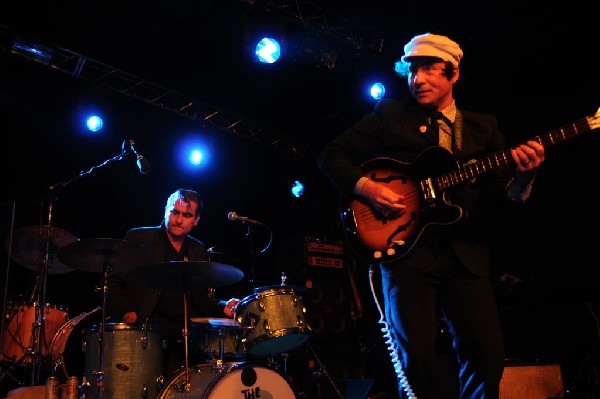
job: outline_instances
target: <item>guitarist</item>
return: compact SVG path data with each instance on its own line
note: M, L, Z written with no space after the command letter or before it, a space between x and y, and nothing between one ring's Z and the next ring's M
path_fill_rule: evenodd
M398 376L400 398L417 397L421 399L498 399L504 364L504 344L491 280L489 249L483 238L482 216L485 209L498 209L502 202L523 203L529 196L537 169L544 160L544 147L536 141L529 141L508 151L512 159L495 169L456 187L444 194L446 199L460 209L459 217L451 223L430 224L424 228L412 249L403 256L384 262L379 258L371 257L372 265L379 265L385 317L382 322L391 339L390 351ZM464 53L457 43L445 36L426 33L412 38L404 47L404 55L395 64L395 71L407 80L410 96L403 100L382 99L369 114L323 147L318 159L319 169L347 199L358 198L369 206L376 215L386 218L413 211L408 197L393 190L383 181L377 181L364 171L364 163L376 157L388 157L408 165L429 149L442 147L448 155L462 165L470 161L505 149L505 141L494 116L459 109L453 96L453 88L460 76L459 64ZM458 387L449 388L443 384L452 370L439 370L443 365L436 350L436 337L440 315L446 320L458 363L457 374Z

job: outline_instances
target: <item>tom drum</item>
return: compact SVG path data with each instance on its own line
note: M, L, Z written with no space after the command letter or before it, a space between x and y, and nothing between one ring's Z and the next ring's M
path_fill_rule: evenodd
M163 376L163 350L162 335L154 326L122 323L106 323L104 328L103 357L100 356L100 326L96 325L86 332L85 340L83 348L85 352L85 375L90 384L88 398L93 399L101 397L108 399L141 399L154 398L158 392L160 383ZM103 375L103 383L98 385L99 375ZM104 389L101 393L99 385L103 385Z
M264 289L242 299L236 308L236 321L249 330L242 341L246 350L252 355L263 356L285 353L302 345L308 340L309 329L306 323L304 306L301 298L293 288L282 286L277 286Z
M2 335L0 351L0 359L6 361L19 361L22 363L27 363L31 362L31 358L24 355L29 353L28 349L33 349L33 329L36 322L36 313L38 310L43 311L44 323L44 335L40 334L42 347L42 356L50 355L50 346L53 339L59 328L69 320L68 315L68 311L57 305L47 304L41 310L38 302L32 304L9 304L4 315L7 327Z

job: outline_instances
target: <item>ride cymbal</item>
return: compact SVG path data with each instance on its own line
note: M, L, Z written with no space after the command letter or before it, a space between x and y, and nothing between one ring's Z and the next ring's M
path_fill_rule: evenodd
M243 279L244 273L234 266L215 262L205 261L172 261L162 263L143 266L124 275L124 279L155 288L164 288L184 291L188 289L217 288L227 286L235 283Z

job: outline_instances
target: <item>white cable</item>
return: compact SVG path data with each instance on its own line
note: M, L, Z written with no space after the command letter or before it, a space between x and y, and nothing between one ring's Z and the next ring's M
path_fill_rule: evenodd
M399 384L407 395L409 399L418 399L413 392L407 377L403 369L398 353L397 348L393 340L383 311L378 300L374 287L373 280L373 264L371 264L369 268L369 279L371 292L378 310L380 314L380 318L378 322L384 326L381 330L387 346L397 378Z

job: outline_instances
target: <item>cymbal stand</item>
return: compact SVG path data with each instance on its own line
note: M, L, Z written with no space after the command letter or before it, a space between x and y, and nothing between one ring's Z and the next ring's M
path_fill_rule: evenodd
M32 343L30 353L26 353L24 357L31 355L31 366L30 385L35 385L40 382L44 340L45 340L45 323L46 293L49 257L50 251L50 241L52 230L52 219L53 203L56 198L50 194L48 204L47 222L41 224L39 233L40 237L45 237L44 246L40 250L42 254L41 259L41 266L36 286L38 291L37 296L37 302L38 306L34 306L35 314L32 329ZM36 296L35 289L32 293L32 298ZM45 236L43 229L45 229Z
M107 313L106 309L107 307L108 279L109 272L112 272L112 266L110 257L111 251L110 249L102 249L104 259L103 268L103 275L101 317L98 340L99 354L98 361L99 363L98 370L94 372L96 375L96 388L98 392L98 399L102 399L104 388L104 356L105 324Z
M10 260L12 256L13 238L14 223L15 213L15 204L13 201L11 204L10 228L9 230L10 234L8 235L7 242L7 246L8 250L7 257L6 270L4 287L2 303L2 309L5 311L7 308L7 299L9 283L10 267ZM5 317L2 317L2 320L0 322L0 334L4 335L5 331Z
M184 320L182 333L184 340L185 362L185 378L183 383L177 388L178 392L189 392L191 384L190 385L189 368L188 343L188 305L186 277L184 272L182 275L183 293L183 302L184 310L183 314Z

